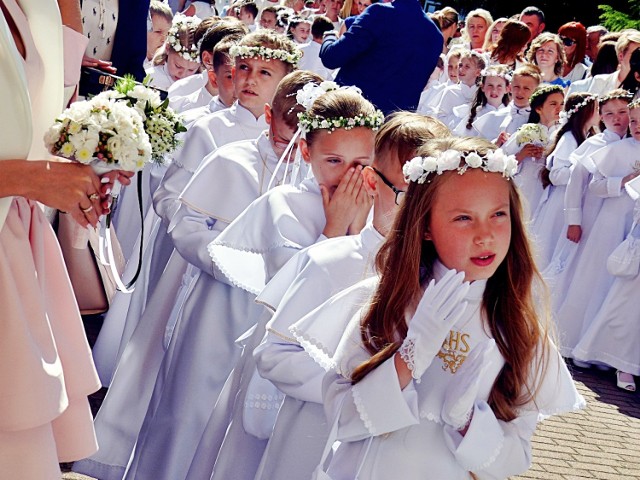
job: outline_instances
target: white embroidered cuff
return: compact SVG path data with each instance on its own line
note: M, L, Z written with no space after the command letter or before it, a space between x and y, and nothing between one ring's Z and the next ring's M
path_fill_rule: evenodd
M459 464L467 471L477 472L485 469L495 461L503 447L504 435L501 425L488 404L483 401L478 401L475 405L472 420L464 437L455 429L450 426L445 426L445 440L448 447L454 455Z

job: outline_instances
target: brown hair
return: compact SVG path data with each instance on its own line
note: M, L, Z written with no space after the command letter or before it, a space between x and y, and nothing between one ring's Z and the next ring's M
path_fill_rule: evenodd
M459 20L459 15L457 11L451 7L447 6L430 14L430 18L435 22L441 31L442 31L454 24L457 24Z
M505 365L498 377L489 396L489 403L498 418L507 421L516 418L516 408L532 399L534 394L529 387L532 366L539 371L544 364L545 352L540 355L540 363L533 364L537 352L546 336L546 331L541 325L534 307L533 292L534 280L540 280L532 255L524 223L520 198L515 184L509 180L510 197L511 239L507 255L492 277L488 279L482 302L483 318L505 361ZM376 258L376 263L381 279L361 326L362 342L372 357L354 370L351 381L356 384L383 362L395 354L407 334L406 307L420 300L422 293L420 266L426 268L428 278L432 277L433 264L438 257L433 243L423 239L430 223L430 216L440 185L457 172L446 172L441 175L431 174L425 183L411 182L392 229ZM466 152L474 151L483 155L496 148L492 143L479 138L453 138L428 141L417 153L423 156L435 156L450 149Z
M373 115L376 111L375 107L359 93L349 89L338 89L326 93L318 97L311 107L308 113L312 116L323 119L344 117L342 118L352 118L358 116L368 116ZM306 141L308 145L312 144L316 136L320 130L316 129L306 133Z
M197 27L192 23L187 23L181 22L178 29L177 38L183 50L189 53L197 43L195 36ZM164 65L167 61L169 52L177 53L167 40L162 49L158 50L152 61L153 65L157 66L160 65ZM198 61L193 58L193 62L198 63ZM177 19L174 17L174 24Z
M579 146L585 141L588 132L585 132L584 128L587 122L598 109L598 104L597 95L586 92L575 92L565 98L564 112L568 112L586 99L593 98L593 100L589 102L585 106L580 108L569 117L564 125L555 133L554 138L546 150L548 156L554 151L563 135L568 132L572 134ZM540 179L544 188L548 187L551 183L549 176L550 172L545 166L540 173Z
M374 163L379 166L385 164L395 158L399 161L401 167L409 160L414 157L417 149L427 141L436 138L447 138L452 134L444 123L432 117L406 111L398 111L388 116L383 125L377 133L375 140L375 158Z
M200 56L204 51L212 52L217 44L224 40L238 40L248 33L248 28L240 21L233 17L225 17L221 19L214 25L208 28L202 38L200 46Z
M516 20L507 20L491 53L491 60L496 61L502 64L509 64L513 63L517 60L522 49L526 46L530 39L531 33L527 25L520 21Z
M537 50L543 45L548 42L552 42L555 44L557 53L557 59L554 65L554 72L557 76L561 76L563 74L564 66L567 61L562 41L558 35L548 32L543 32L532 41L527 56L527 60L532 64L537 65L536 54Z
M291 129L296 130L298 125L298 113L304 112L304 107L296 102L296 93L300 90L307 84L312 83L319 84L323 81L322 77L312 72L303 70L297 70L286 75L279 83L274 94L272 105L272 112L275 117L283 120Z
M533 78L539 85L542 81L542 77L540 69L536 65L530 64L525 64L518 68L513 72L513 77L518 76Z

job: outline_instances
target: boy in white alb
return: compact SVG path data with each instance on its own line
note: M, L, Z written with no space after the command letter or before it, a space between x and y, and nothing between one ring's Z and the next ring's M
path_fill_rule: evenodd
M514 73L511 85L512 101L509 105L494 112L490 112L476 120L472 125L482 137L500 146L504 144L511 134L528 121L530 110L529 97L542 81L538 67L527 65L517 69Z
M140 318L130 319L138 324L122 355L121 366L116 372L108 394L96 419L96 428L103 447L96 455L75 465L76 471L102 478L122 478L134 447L139 454L143 448L136 442L156 381L162 382L163 372L158 373L165 354L163 344L165 335L170 336L172 328L169 321L176 297L182 289L187 287L193 276L189 274L186 261L176 252L172 253L172 247L167 248L165 227L161 226L154 245L154 254L149 275L158 281L148 303L149 307ZM154 208L167 228L181 204L179 197L200 163L211 150L193 147L189 131L184 146L170 166L154 197ZM263 111L275 91L277 84L295 64L273 59L267 62L261 57L251 58L238 58L236 64L243 72L234 78L235 89L246 89L247 77L246 71L252 71L264 63L268 64L267 71L273 75L261 79L250 78L251 89L260 93L260 99L265 98L261 107ZM219 143L226 143L230 141L256 138L264 131L253 128L236 128L239 123L233 123L233 115L227 115L219 122L216 137ZM255 33L253 41L260 42L266 38L276 42L271 45L285 47L281 55L292 61L299 58L295 45L288 40L275 34ZM241 105L235 104L251 117L251 123L256 124L256 117ZM257 114L258 108L255 97L247 102ZM238 200L235 205L242 206L242 202ZM239 96L239 101L243 101L244 94ZM249 35L245 41L252 41Z
M300 68L312 71L320 75L327 80L333 79L334 71L325 67L320 58L320 49L323 39L323 34L334 29L333 23L326 17L321 14L315 17L311 26L311 32L312 38L311 42L300 47L303 53L303 57L300 63Z

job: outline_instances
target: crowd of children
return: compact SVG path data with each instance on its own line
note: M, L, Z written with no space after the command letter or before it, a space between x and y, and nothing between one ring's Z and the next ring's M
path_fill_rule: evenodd
M431 15L443 38L441 59L416 102L418 109L385 115L357 86L333 83L339 72L323 64L323 37L330 43L366 28L359 15L387 8L383 2L330 0L284 1L282 6L244 0L238 3L192 1L175 14L159 0L151 0L147 72L153 86L168 92L169 104L180 112L187 127L180 149L162 166L146 172L148 237L143 245L142 272L134 293L117 292L93 352L101 380L109 389L95 420L99 451L75 464L73 470L100 479L339 479L506 478L526 471L531 464L531 439L540 420L585 406L567 367L614 369L618 387L633 393L640 370L640 341L632 295L638 283L638 258L640 102L635 96L640 78L640 32L632 30L609 34L571 21L554 33L545 31L544 13L532 6L512 18L495 19L484 9L471 10L463 23L449 6ZM119 237L137 240L139 226L130 225L126 202L120 203ZM607 71L590 34L601 33L600 46L615 49L617 60Z

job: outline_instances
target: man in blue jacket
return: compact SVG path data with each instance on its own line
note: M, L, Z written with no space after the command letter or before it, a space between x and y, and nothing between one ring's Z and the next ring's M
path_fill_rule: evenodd
M418 0L394 0L393 3L379 3L371 5L358 17L350 28L339 40L334 32L326 34L319 54L324 65L330 69L341 68L335 81L342 85L356 85L363 91L363 95L386 114L399 109L413 110L417 108L420 95L435 67L443 46L443 37L438 28L422 9Z

